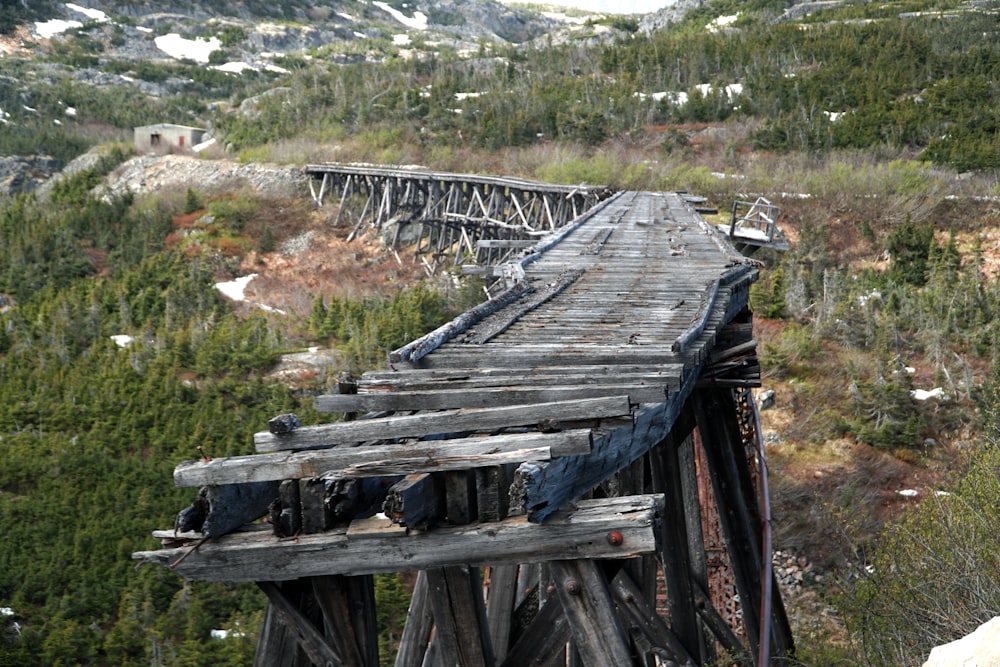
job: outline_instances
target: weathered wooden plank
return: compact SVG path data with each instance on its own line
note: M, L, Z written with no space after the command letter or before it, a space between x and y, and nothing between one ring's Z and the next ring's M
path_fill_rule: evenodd
M521 460L539 460L543 458L584 454L590 451L590 429L575 429L552 433L515 433L475 438L457 438L449 440L418 441L407 445L387 445L371 447L344 447L294 452L282 452L213 459L209 461L185 461L176 466L174 474L175 483L180 487L208 484L237 484L270 480L299 479L324 476L334 479L400 474L399 470L390 472L396 465L410 471L446 470L493 466Z
M616 396L536 404L485 408L468 408L420 414L385 417L302 427L284 436L276 436L269 432L258 432L254 437L257 451L263 452L310 448L398 438L458 433L469 431L488 432L500 428L536 424L545 420L595 419L628 415L630 410L628 397L622 394ZM322 404L324 397L317 397L317 403Z
M430 333L390 353L389 358L393 363L405 361L417 360L434 350L446 341L461 333L490 314L503 308L525 295L528 288L525 283L518 283L496 297L473 308Z
M475 382L486 382L496 379L511 385L513 380L521 380L520 384L545 384L550 377L553 384L575 384L577 380L558 380L566 376L573 378L580 376L593 379L594 383L600 383L602 379L611 380L622 377L635 376L639 378L650 376L673 379L678 378L684 372L684 365L679 363L670 364L636 365L632 364L527 366L501 367L425 369L402 368L394 370L376 371L367 371L358 380L358 387L368 392L377 391L383 388L436 388L438 384L464 381Z
M478 248L494 249L523 248L530 248L538 243L537 239L479 239L476 244Z
M361 393L354 395L329 395L317 398L317 404L324 412L435 410L462 408L482 408L567 401L573 399L616 397L626 394L633 403L654 402L660 401L668 383L664 382L662 387L637 383L631 384L608 384L553 386L510 386L498 388L372 393ZM499 353L499 349L482 346L483 350L476 353L477 361L489 361ZM437 367L438 355L431 355L418 364L433 358Z
M574 647L587 665L600 665L608 667L633 667L626 634L614 607L604 576L592 560L561 561L550 562L557 596L569 621Z
M421 533L402 535L397 531L385 536L370 533L359 539L351 539L346 531L328 531L322 534L302 535L296 540L277 540L267 531L235 533L206 542L193 552L189 546L134 553L134 559L173 567L174 572L187 579L210 581L255 581L282 580L329 574L367 574L439 567L463 563L471 565L508 564L566 558L626 558L655 551L662 498L658 494L620 498L579 501L574 509L555 512L543 526L528 522L525 517L512 517L499 522L440 527ZM623 538L612 545L606 537L614 530Z

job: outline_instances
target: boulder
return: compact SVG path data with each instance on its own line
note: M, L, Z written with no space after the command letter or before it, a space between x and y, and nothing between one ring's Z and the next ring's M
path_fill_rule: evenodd
M1000 665L1000 615L983 624L970 635L933 649L923 667L991 667Z

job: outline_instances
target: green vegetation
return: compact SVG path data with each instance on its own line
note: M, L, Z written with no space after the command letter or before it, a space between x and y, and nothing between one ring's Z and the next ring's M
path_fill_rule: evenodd
M116 148L97 167L58 182L46 204L24 196L0 202L0 289L5 307L0 315L0 521L5 530L0 552L0 602L12 608L22 632L0 637L0 665L146 665L154 657L163 665L246 665L253 654L264 598L253 586L188 585L162 568L133 569L130 553L155 546L149 531L170 526L177 511L191 501L192 490L175 490L170 483L173 465L196 456L199 444L215 457L251 453L253 435L272 415L293 410L308 423L320 420L306 394L263 379L290 341L288 326L259 315L237 315L213 286L227 266L208 245L195 254L170 249L167 239L181 213L155 201L135 202L129 197L100 200L88 191L124 154ZM385 358L375 347L392 348L438 324L451 306L428 289L417 286L383 300L335 300L317 327L318 336L336 335L358 369ZM204 200L190 189L182 202L193 216L211 216L235 238L247 222L248 200L239 197ZM399 598L398 578L380 577L380 597ZM211 629L231 630L226 640L210 638ZM402 622L386 610L385 624Z

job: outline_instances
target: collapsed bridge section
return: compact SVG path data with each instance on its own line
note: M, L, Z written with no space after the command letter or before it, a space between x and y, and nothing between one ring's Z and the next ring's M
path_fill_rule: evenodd
M204 488L219 504L257 488L269 502L270 525L253 523L227 534L158 530L164 548L135 554L135 558L167 566L189 580L258 582L270 600L257 651L257 665L379 665L372 574L418 571L409 615L394 664L463 666L717 664L781 664L792 651L792 640L770 564L766 479L750 388L760 385L747 296L758 271L676 193L618 193L524 251L506 291L392 354L386 370L371 371L317 401L317 408L346 415L344 422L258 432L255 455L180 463L174 471L177 485Z

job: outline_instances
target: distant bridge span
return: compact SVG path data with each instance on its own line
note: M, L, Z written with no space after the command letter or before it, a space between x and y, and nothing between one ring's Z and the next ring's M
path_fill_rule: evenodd
M464 262L487 264L497 261L512 246L504 242L535 241L570 222L613 193L607 186L559 185L524 179L366 165L327 163L307 165L312 198L321 207L327 197L339 197L338 220L345 210L344 203L352 197L360 197L364 202L348 240L371 230L381 233L390 246L412 245L430 272Z
M257 651L257 665L379 665L372 574L419 571L396 665L502 666L547 665L625 666L735 664L784 664L793 651L791 635L770 563L770 519L766 501L766 471L751 390L760 382L747 295L758 270L677 193L623 192L609 198L505 261L506 288L501 294L391 354L387 370L371 371L316 400L319 409L346 414L342 422L296 428L284 418L254 437L257 455L179 463L173 475L178 486L209 487L210 502L249 507L233 526L156 532L164 548L135 554L135 558L168 566L187 580L257 581L270 600ZM246 500L234 501L233 489L264 493L272 523L233 527L264 512Z

